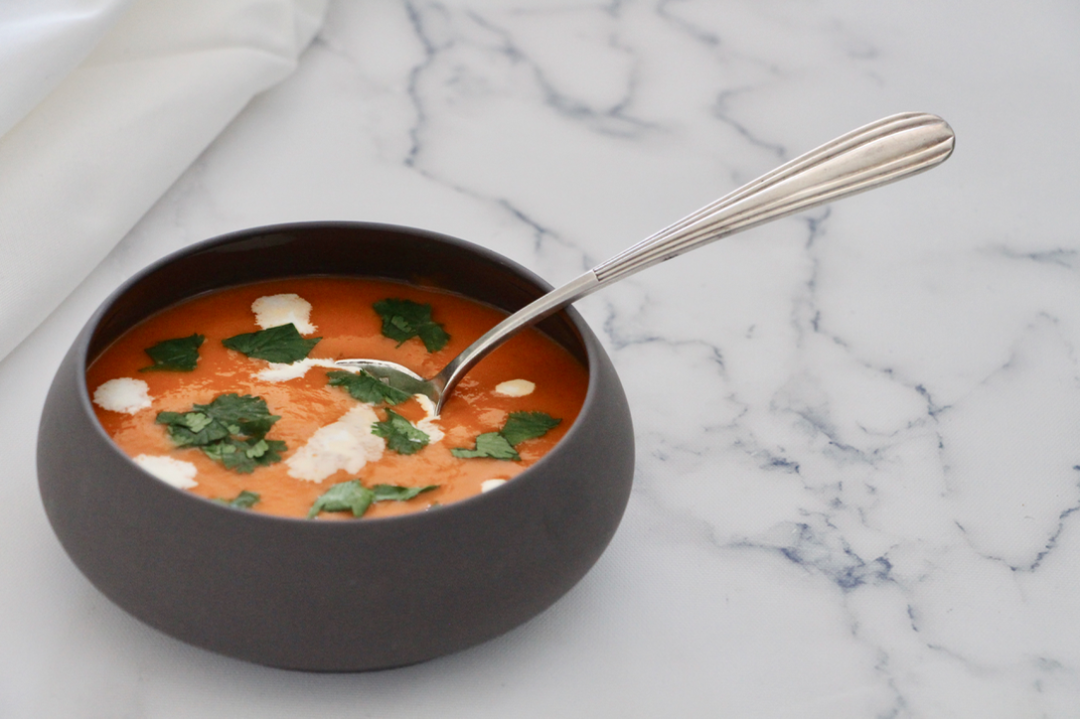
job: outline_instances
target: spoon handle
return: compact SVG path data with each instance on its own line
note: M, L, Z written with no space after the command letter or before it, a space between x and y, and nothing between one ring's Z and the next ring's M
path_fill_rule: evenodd
M948 124L937 116L921 113L903 113L884 118L839 137L785 164L663 229L592 269L600 283L596 289L634 273L736 232L836 199L874 188L931 168L948 158L954 147L954 134Z
M432 381L443 386L444 396L471 367L512 334L548 316L584 296L629 275L736 232L821 204L892 182L938 165L950 156L954 145L954 133L940 117L923 113L902 113L879 120L839 137L787 163L711 203L618 254L565 285L550 292L504 320L450 362Z

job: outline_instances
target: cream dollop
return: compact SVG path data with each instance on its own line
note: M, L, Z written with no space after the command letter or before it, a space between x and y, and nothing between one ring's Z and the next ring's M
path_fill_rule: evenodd
M414 397L426 414L425 418L420 420L416 423L416 427L427 434L429 438L429 443L433 444L442 440L445 435L441 428L437 423L438 417L435 413L435 406L433 401L425 395L421 394L415 394Z
M313 367L337 368L335 361L331 359L307 358L291 363L275 363L269 362L266 367L254 373L254 376L261 380L271 382L282 382L302 377Z
M286 460L289 476L306 481L321 482L342 469L355 475L369 462L376 462L382 457L385 447L385 440L372 434L372 425L380 420L369 405L358 405L350 410L338 420L317 430L308 441Z
M506 483L507 479L491 479L480 482L481 493L490 491Z
M133 461L145 470L159 479L179 489L189 489L195 487L198 483L193 479L197 474L197 469L194 464L167 456L141 454L135 457Z
M512 397L522 397L531 394L535 389L535 383L524 379L516 379L503 382L497 385L495 389L495 393L505 396Z
M300 334L310 334L316 331L317 327L310 322L311 304L298 295L294 294L280 294L257 298L250 307L256 316L255 321L261 328L266 329L292 323Z
M153 399L149 394L149 385L144 381L132 378L117 378L105 382L97 388L93 396L94 403L106 410L123 413L134 414L140 410L151 406Z

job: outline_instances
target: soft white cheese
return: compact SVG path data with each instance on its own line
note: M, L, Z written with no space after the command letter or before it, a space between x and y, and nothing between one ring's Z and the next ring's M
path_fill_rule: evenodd
M261 328L266 329L292 323L300 334L310 334L316 331L317 327L310 322L311 304L296 294L280 294L257 298L250 307L256 316L255 321Z
M117 378L105 382L96 389L93 398L94 403L106 410L131 414L136 414L139 410L152 406L152 398L149 394L149 385L144 381L131 378Z
M281 382L302 377L313 367L336 368L335 360L330 359L306 358L290 364L269 362L266 367L253 374L260 380L271 382Z
M298 479L319 483L342 469L355 475L369 462L376 462L382 457L385 447L385 441L371 432L372 425L380 420L369 405L358 405L350 410L338 420L317 430L308 441L286 460L289 475Z
M435 414L435 406L433 401L425 395L421 394L415 394L414 397L426 414L425 418L420 420L416 423L416 427L428 435L430 444L435 444L442 440L445 435L441 428L436 422L439 416Z
M194 479L198 471L194 464L163 455L159 456L140 454L134 458L134 462L151 474L165 482L179 489L189 489L194 487L198 484Z
M489 479L481 482L481 492L488 492L506 483L508 481L504 479Z
M524 379L516 379L503 382L496 386L495 393L505 396L512 397L522 397L531 394L535 389L535 383Z

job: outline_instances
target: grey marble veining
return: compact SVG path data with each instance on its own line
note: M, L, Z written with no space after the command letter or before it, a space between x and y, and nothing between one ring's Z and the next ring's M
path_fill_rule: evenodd
M92 309L124 278L168 251L220 232L279 221L359 218L442 231L498 250L558 284L743 182L848 129L902 109L935 112L950 121L959 137L954 158L929 174L745 233L644 272L578 304L611 353L632 405L638 441L638 468L629 511L610 549L581 585L535 621L487 645L416 667L370 675L308 676L249 666L182 646L134 622L94 592L68 563L47 527L32 480L33 422L6 416L7 460L17 471L1 490L11 517L0 542L0 714L16 717L388 716L1069 717L1080 711L1080 375L1080 296L1075 179L1079 11L1072 3L868 5L837 0L810 3L640 0L582 3L537 0L366 1L337 3L294 77L254 101L49 321L0 366L0 390L39 408L53 366Z

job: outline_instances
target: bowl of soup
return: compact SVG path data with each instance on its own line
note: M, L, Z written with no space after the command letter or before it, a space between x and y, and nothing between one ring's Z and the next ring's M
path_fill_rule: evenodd
M471 370L437 417L428 398L396 391L363 371L343 370L334 361L347 358L392 359L428 377L500 319L551 289L547 282L498 254L457 239L417 229L368 223L304 223L251 229L204 241L156 262L122 285L92 316L57 371L43 410L38 443L38 481L47 516L69 557L99 590L134 617L178 639L226 655L271 666L316 671L358 671L405 666L463 649L506 632L542 612L577 583L599 558L618 526L630 493L634 455L632 425L622 386L599 341L577 313L569 308L511 339Z

